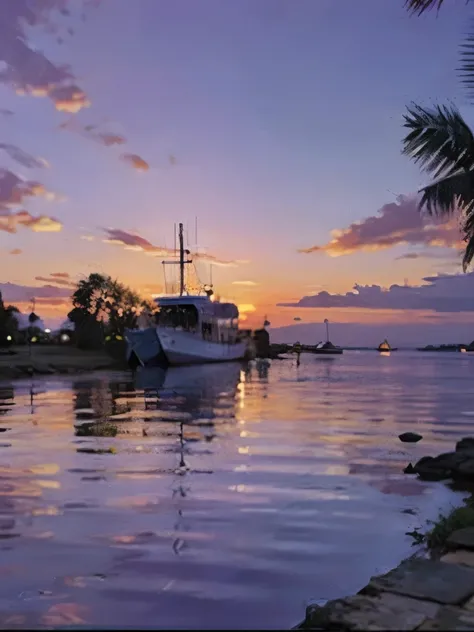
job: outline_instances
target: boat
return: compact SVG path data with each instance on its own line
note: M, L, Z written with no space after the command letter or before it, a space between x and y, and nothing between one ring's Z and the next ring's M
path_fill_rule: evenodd
M377 351L382 352L389 352L398 350L398 348L392 348L386 338L385 340L381 343L380 343L377 349Z
M139 367L162 366L166 366L167 362L157 335L155 326L142 329L125 329L126 353L126 360L129 367L135 369Z
M179 295L159 297L154 300L159 309L156 325L156 334L166 359L171 366L215 362L225 362L243 360L246 356L248 345L247 336L239 330L239 314L237 306L232 303L223 303L217 300L212 300L213 294L212 288L208 288L203 294L188 294L185 283L185 266L192 263L189 250L184 250L183 231L183 224L179 223L179 261L162 261L163 265L170 264L178 264L180 272Z
M314 347L310 347L309 350L311 353L321 355L339 355L343 353L343 349L334 345L329 341L324 342L326 343L320 342Z

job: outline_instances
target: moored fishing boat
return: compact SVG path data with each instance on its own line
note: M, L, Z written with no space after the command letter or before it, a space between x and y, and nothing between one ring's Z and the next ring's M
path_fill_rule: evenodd
M161 297L154 299L159 309L157 316L156 333L163 352L170 365L177 365L216 362L225 362L243 359L246 355L248 344L245 334L239 330L239 314L237 306L232 303L222 303L217 300L212 300L213 292L211 288L205 290L203 294L188 294L185 282L185 266L191 264L190 252L184 249L183 236L183 225L179 223L179 261L164 261L163 264L178 264L180 271L179 295Z

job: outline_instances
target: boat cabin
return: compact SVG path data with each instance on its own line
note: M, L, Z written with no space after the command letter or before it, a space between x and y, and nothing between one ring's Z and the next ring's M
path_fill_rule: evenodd
M381 351L390 351L391 349L391 347L387 340L386 339L378 346L378 350Z
M155 300L159 308L156 318L156 325L160 328L168 328L195 334L202 339L210 342L235 343L239 340L238 320L239 314L237 306L231 303L222 303L210 300L209 296L183 296L160 298Z

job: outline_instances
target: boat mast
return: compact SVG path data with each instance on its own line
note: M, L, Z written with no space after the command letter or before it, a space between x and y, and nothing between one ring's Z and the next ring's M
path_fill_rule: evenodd
M183 296L184 292L184 253L183 230L183 224L179 222L179 255L180 277L180 296Z
M168 265L173 265L179 264L180 270L180 288L179 295L183 296L185 292L185 279L184 268L186 264L191 264L193 259L189 258L190 253L189 249L184 249L184 236L183 223L179 223L179 232L178 236L179 240L179 260L162 261L163 266ZM175 242L175 253L176 251L176 240ZM185 260L185 254L187 258ZM175 235L176 237L176 230Z

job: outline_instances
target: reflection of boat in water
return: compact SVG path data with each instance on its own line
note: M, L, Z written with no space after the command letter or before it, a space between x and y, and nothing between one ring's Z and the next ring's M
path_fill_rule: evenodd
M385 340L381 343L380 343L377 349L377 351L382 352L389 352L398 350L398 348L392 348L389 343L387 339L383 339Z
M198 390L208 396L217 396L222 393L235 390L240 378L241 364L231 362L230 363L182 366L178 367L170 367L166 369L158 367L149 367L141 368L136 374L136 386L144 390L157 389L176 392L185 396Z
M329 341L324 343L320 342L316 346L309 349L311 353L319 355L339 355L343 353L343 349L334 345Z

